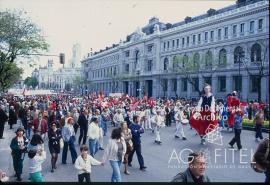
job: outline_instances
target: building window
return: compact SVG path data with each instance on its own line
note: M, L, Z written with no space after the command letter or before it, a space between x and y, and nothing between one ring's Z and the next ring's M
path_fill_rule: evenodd
M130 52L129 51L125 51L125 56L128 57L129 57Z
M196 70L197 68L198 70L200 61L200 57L199 53L195 53L193 57L193 66Z
M210 50L206 52L205 57L205 65L207 66L211 66L213 62L213 56L211 51Z
M187 78L182 78L181 89L181 91L186 92L187 90Z
M147 48L147 50L149 53L152 52L153 48L153 45L148 45Z
M255 93L258 92L259 85L258 85L260 82L260 77L257 75L254 75L250 76L250 84L249 82L250 86L250 91L251 93Z
M198 34L198 42L200 45L201 39L201 34Z
M152 62L153 64L152 60L148 60L147 63L147 71L152 71Z
M162 81L163 91L167 91L168 89L168 80L167 79L163 79Z
M233 89L236 91L242 91L242 76L233 76Z
M226 92L226 76L222 76L218 77L218 91L221 92Z
M258 24L258 29L261 30L262 30L263 26L263 19L259 19Z
M185 42L185 38L182 38L182 47L184 47Z
M129 73L129 64L125 64L125 72Z
M166 46L166 42L164 42L163 45L163 49L165 52Z
M168 58L165 58L164 61L164 70L168 70L169 65L169 61Z
M250 32L253 33L254 31L254 26L255 22L253 21L251 21L250 24Z
M244 59L245 55L245 53L242 47L238 46L237 46L234 51L234 62L235 64L240 63L242 63Z
M211 31L210 34L210 40L213 41L214 39L214 31Z
M192 78L192 91L195 92L199 91L199 79L197 76L196 78Z
M212 85L212 78L210 77L204 77L204 83L211 85Z
M221 49L219 52L219 65L225 65L227 61L227 51L225 49Z
M221 40L221 29L218 29L218 40Z
M261 56L261 46L257 43L255 44L251 47L251 62L260 62L262 61Z
M237 25L233 25L233 36L236 37L237 35Z
M172 46L174 49L175 45L175 40L172 40Z
M245 29L244 31L245 23L242 23L240 26L240 34L242 34L243 36Z
M187 46L189 46L189 35L187 38Z
M184 55L183 58L182 68L185 68L188 63L189 58L188 57L187 55Z
M167 49L171 48L170 47L170 41L167 41Z
M209 41L208 40L208 32L205 32L205 42Z
M224 38L228 38L228 27L225 27L224 30Z
M172 79L172 91L176 92L177 90L177 79Z
M137 69L137 66L139 58L139 50L136 50L135 53L135 69Z
M193 44L194 45L195 45L196 39L196 35L193 35L193 42L192 40Z
M177 39L176 41L177 49L179 46L179 39Z

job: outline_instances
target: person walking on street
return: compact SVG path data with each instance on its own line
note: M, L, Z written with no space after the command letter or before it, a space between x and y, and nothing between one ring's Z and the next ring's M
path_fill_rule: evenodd
M99 142L100 132L99 121L97 117L93 117L92 120L93 121L89 124L88 131L87 135L89 140L89 146L90 154L93 158L95 154L96 154L99 149Z
M103 157L103 163L105 163L108 159L110 163L113 171L111 179L111 182L120 182L122 181L120 169L121 164L124 160L124 157L126 153L126 143L123 137L121 137L121 128L116 128L112 131L111 138L106 147Z
M262 131L262 127L264 123L264 115L263 110L259 110L256 114L254 119L255 129L255 134L256 132L255 137L256 141L259 142L261 140L263 140Z
M11 153L13 161L13 165L16 177L17 177L17 181L22 181L21 174L22 174L23 164L24 157L26 152L27 152L27 148L28 142L27 138L23 136L24 132L24 129L22 128L18 128L16 132L16 137L13 138L11 142L10 147L12 152Z
M49 142L48 140L49 149L51 156L51 172L55 172L54 171L56 168L56 164L58 157L59 152L60 154L60 141L62 137L61 130L58 128L57 127L56 122L52 122L51 127L49 130L48 135Z
M78 142L80 146L81 144L81 140L83 139L83 143L82 144L85 145L86 143L87 138L88 122L88 111L86 108L80 115L78 119L78 124L80 128L80 134Z
M73 165L74 164L76 159L77 159L77 154L74 143L76 139L75 137L75 133L73 125L74 122L72 117L69 117L67 121L67 123L62 129L62 139L63 137L64 145L62 155L62 164L66 164L67 155L68 149L68 147L71 153L72 161Z
M5 108L3 105L1 105L0 110L0 139L4 139L3 135L4 131L5 122L8 120L8 117L5 111L4 112Z
M10 125L10 129L13 129L13 124L14 126L17 122L17 117L16 113L14 109L14 106L10 106L9 115L8 124Z
M232 146L236 143L239 151L240 150L242 149L240 134L241 136L242 124L243 120L241 111L239 108L236 112L236 114L234 120L234 129L235 135L234 137L229 143L230 148L235 148Z
M144 129L139 124L139 116L135 115L133 117L133 122L129 127L129 128L131 131L132 135L133 149L130 153L129 157L128 158L128 164L131 168L132 167L131 163L133 158L134 152L136 152L138 160L140 166L140 170L144 171L147 167L144 164L144 160L141 151L141 140L140 138L142 133L144 133Z
M125 166L124 171L125 174L130 175L130 172L128 170L128 157L130 153L133 149L132 136L131 130L128 127L126 122L124 122L121 124L122 136L124 139L126 143L127 148L124 158L124 162L123 162Z

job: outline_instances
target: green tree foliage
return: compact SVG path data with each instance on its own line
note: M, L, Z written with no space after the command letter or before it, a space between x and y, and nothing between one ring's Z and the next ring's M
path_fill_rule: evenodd
M38 79L35 77L27 77L24 82L25 85L29 87L36 88L38 84Z
M25 17L25 13L6 10L7 11L0 11L0 80L0 87L2 91L3 91L12 86L20 77L23 71L17 67L16 62L22 59L30 59L33 54L37 54L43 51L48 49L48 45L42 35L41 31L36 24L32 23L30 19ZM6 77L11 76L12 77Z

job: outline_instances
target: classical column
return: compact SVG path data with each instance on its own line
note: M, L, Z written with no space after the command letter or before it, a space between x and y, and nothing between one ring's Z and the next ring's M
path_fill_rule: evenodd
M168 83L167 92L167 97L171 97L172 93L172 79L167 79Z
M243 74L242 77L242 87L241 96L242 100L246 101L248 97L249 89L249 75L246 75L246 73L241 73Z
M181 78L179 77L177 77L177 94L179 98L181 95Z
M232 92L233 90L233 80L231 74L228 74L226 77L226 93L228 94Z
M219 78L215 75L213 75L211 81L212 79L212 92L215 96L217 93L218 83L218 79L216 78Z

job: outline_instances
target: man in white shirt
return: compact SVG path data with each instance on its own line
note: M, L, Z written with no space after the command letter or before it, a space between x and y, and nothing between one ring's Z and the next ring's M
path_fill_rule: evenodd
M155 143L159 144L163 143L161 142L160 133L160 129L165 126L164 124L164 120L160 114L162 112L158 109L159 110L156 110L157 115L154 116L152 121L154 122L155 126L154 125L155 135Z
M86 182L91 182L90 173L91 175L91 165L104 165L103 163L95 159L87 153L88 151L88 147L85 145L83 145L80 147L81 155L79 155L75 162L75 167L78 171L78 182L83 182L85 178Z
M116 126L116 127L120 127L121 123L124 122L124 118L122 113L121 110L122 109L117 109L117 113L114 115L113 120Z
M95 154L96 154L99 149L99 142L100 132L99 121L97 117L93 117L91 122L88 127L88 131L87 135L89 140L89 144L90 154L93 158Z

